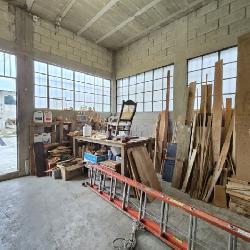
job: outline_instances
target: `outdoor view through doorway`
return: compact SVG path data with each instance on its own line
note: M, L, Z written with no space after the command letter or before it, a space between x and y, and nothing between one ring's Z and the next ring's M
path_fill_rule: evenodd
M17 141L16 118L16 56L6 53L0 51L0 175L1 175L17 171Z

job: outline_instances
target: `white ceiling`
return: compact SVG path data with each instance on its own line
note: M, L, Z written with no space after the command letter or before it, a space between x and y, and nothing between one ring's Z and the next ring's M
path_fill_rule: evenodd
M156 29L171 22L204 5L209 1L206 0L5 0L16 5L17 5L44 19L55 23L59 16L61 19L61 26L75 33L110 49L115 50L129 44Z

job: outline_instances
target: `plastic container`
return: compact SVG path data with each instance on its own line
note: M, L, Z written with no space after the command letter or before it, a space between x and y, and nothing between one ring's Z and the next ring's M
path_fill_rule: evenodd
M44 111L44 122L49 123L53 122L52 121L52 112L50 111Z
M89 125L85 124L83 127L83 136L86 137L90 137L92 133L92 127Z

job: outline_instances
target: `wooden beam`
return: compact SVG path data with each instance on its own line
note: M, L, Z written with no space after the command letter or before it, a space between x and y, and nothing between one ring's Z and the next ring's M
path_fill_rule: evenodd
M102 42L104 40L112 35L116 32L120 30L124 27L129 23L131 22L137 17L141 15L153 7L157 4L163 0L154 0L139 10L132 16L125 20L120 24L109 32L96 41L98 43Z
M93 17L77 32L77 35L80 35L81 34L89 28L100 18L116 4L119 0L112 0L110 1Z
M29 12L31 12L33 5L35 1L36 0L26 0L26 5L28 13Z
M222 104L223 106L222 99L222 91L223 71L223 61L221 60L215 63L215 70L214 91L214 95L213 114L212 135L213 153L213 157L214 163L218 161L221 149L221 134L222 118Z
M74 4L76 0L69 0L65 5L63 9L59 15L61 18L64 18L67 14L70 9L71 9Z
M178 18L182 17L197 8L201 7L210 2L211 1L206 0L200 1L202 0L196 0L187 7L185 7L182 9L178 11L156 23L150 26L144 31L138 34L131 38L126 39L124 42L120 43L118 47L116 49L123 47L137 40L141 37L142 37L159 28L164 25L165 25Z

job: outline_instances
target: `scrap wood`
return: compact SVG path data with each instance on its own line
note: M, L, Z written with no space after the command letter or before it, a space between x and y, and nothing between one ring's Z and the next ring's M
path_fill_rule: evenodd
M221 151L221 141L222 127L221 129L222 123L222 89L223 69L223 61L221 60L215 63L215 71L214 92L213 113L212 135L213 151L213 157L215 163L219 160L219 156Z
M183 168L184 162L182 160L178 159L176 159L175 164L172 180L172 182L171 186L179 189L181 185L181 177L183 172Z
M159 172L160 164L160 154L161 148L159 144L159 134L160 118L160 113L157 118L156 126L155 131L155 141L154 158L154 168L156 172Z
M226 104L224 116L224 128L222 138L222 142L224 142L226 135L226 134L228 130L229 124L233 113L232 108L232 98L226 98Z
M189 123L193 121L194 106L195 98L196 86L196 82L191 82L187 88L188 88L188 100L187 105L186 118L186 122Z
M182 187L182 191L184 192L186 191L189 180L192 170L196 156L197 152L197 149L193 149L192 155L191 156L188 162L188 166L186 174Z
M208 202L210 197L217 182L221 174L223 166L224 166L231 142L231 140L234 124L234 120L232 117L230 124L229 129L227 133L225 141L223 146L218 160L216 164L214 172L212 181L207 193L205 195L204 193L203 200L207 202Z
M128 154L132 154L135 164L137 170L141 181L144 184L159 191L162 191L161 186L158 179L153 167L153 163L148 153L146 148L143 146L136 146L138 147L129 148L128 150Z

